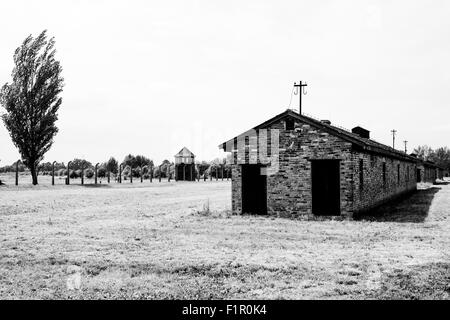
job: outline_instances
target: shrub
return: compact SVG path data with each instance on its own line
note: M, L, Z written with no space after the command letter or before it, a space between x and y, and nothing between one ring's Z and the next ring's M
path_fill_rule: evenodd
M80 176L78 176L76 171L74 170L70 170L70 171L69 175L71 179L77 178Z
M107 173L106 168L102 167L100 167L99 169L98 167L97 175L98 173L98 177L102 178L106 177Z
M131 168L129 167L125 167L122 172L122 175L125 177L129 176L131 171Z
M136 168L132 169L132 171L133 177L137 178L140 177L140 170L139 168Z
M207 202L204 203L203 206L202 210L197 210L197 212L195 212L199 215L206 216L210 216L211 214L212 213L210 209L209 198L208 197Z
M94 175L94 170L93 170L89 168L90 169L86 169L85 172L85 174L86 178L92 178Z
M67 170L65 169L60 169L57 171L57 175L60 176L65 176L67 174Z

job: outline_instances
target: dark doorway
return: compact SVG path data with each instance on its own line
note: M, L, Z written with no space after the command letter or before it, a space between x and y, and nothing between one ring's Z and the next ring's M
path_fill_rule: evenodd
M260 214L262 215L267 214L267 180L266 175L260 174L263 166L255 164L246 164L242 166L242 212L250 214Z
M312 168L312 213L315 215L340 215L340 177L339 160L315 160L311 162Z
M421 169L417 169L417 176L416 180L417 182L421 182Z

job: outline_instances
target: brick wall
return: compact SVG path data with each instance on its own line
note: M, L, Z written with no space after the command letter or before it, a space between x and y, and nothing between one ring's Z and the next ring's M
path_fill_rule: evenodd
M351 218L355 212L368 208L398 195L416 189L416 177L415 164L383 157L357 152L352 148L352 144L325 131L296 120L293 130L286 130L284 119L271 125L270 129L279 129L279 139L278 171L267 176L267 205L269 214L284 217L307 217L312 215L311 174L311 160L320 159L329 159L340 160L340 193L341 215ZM260 148L256 143L258 133L253 133L251 137L236 144L237 148L235 155L236 164L232 165L232 210L236 213L241 213L242 204L241 177L241 168L240 163L258 163L270 165L271 161L255 155ZM360 188L359 173L360 160L363 160L364 185ZM271 141L269 132L267 136L259 134L260 141L267 141L267 148L272 149ZM382 163L386 163L386 183L383 179ZM272 157L278 155L270 153ZM398 164L400 174L398 178Z
M273 215L287 217L307 215L311 217L312 213L311 174L311 160L318 159L329 159L340 160L340 183L341 215L351 215L351 201L352 192L350 183L351 175L351 144L305 123L295 122L295 130L285 130L284 120L272 125L272 129L279 129L279 144L280 148L279 155L279 169L278 173L268 176L267 183L268 213Z
M352 195L351 185L349 181L351 177L351 144L307 124L297 122L294 130L285 130L285 122L281 121L272 125L270 129L279 129L279 137L278 172L267 176L267 197L268 213L272 215L287 217L306 215L312 215L311 196L311 160L318 159L339 159L341 172L341 211L343 215L351 215L352 207L351 199ZM238 164L232 166L232 208L235 213L241 213L242 204L241 179L241 168L239 164L243 161L247 163L254 163L271 164L270 158L265 161L254 159L255 152L246 152L241 149L254 150L259 148L252 143L256 140L249 137L247 147L242 143L238 143L237 159ZM272 140L268 139L267 149L272 149ZM269 157L278 156L272 152ZM262 140L267 139L263 134Z
M374 154L370 154L358 152L354 152L355 169L354 178L354 212L363 211L389 200L404 193L416 190L416 163L403 161ZM385 167L385 177L383 177L383 164ZM361 166L363 171L362 177L360 173Z
M421 164L417 167L421 170L421 182L431 183L435 183L438 176L436 168L426 165Z
M233 164L235 165L232 165L232 179L231 183L232 191L232 209L233 213L237 214L241 214L242 212L242 192L241 185L242 187L241 172L241 165L237 164Z

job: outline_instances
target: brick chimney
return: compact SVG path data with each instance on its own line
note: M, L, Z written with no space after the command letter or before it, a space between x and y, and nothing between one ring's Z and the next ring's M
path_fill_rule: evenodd
M352 133L356 134L363 138L370 139L370 131L367 130L361 127L357 126L352 129Z

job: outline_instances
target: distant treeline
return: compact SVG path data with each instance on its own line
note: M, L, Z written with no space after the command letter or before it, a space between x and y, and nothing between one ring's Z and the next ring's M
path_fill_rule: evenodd
M128 177L132 174L133 177L140 177L142 172L144 179L148 179L151 175L156 178L166 178L170 175L174 178L175 170L175 164L166 159L161 164L154 164L153 160L141 155L136 155L128 154L120 164L114 157L102 163L99 163L97 170L98 177L102 178L107 176L108 172L114 176L118 175L119 171L119 165L122 164L122 177ZM222 174L222 168L225 177L230 175L231 167L224 159L218 159L208 162L206 161L196 162L196 172L199 177L215 177L217 171L219 178ZM85 178L90 178L94 176L95 165L89 161L84 159L76 158L70 161L70 178L76 178L81 177L82 171ZM43 162L38 165L38 174L43 175L52 175L52 162ZM63 162L55 162L54 171L55 169L55 176L67 176L67 165ZM0 167L0 173L12 172L16 172L16 163L9 165ZM24 164L20 162L18 168L19 172L29 171Z
M413 152L419 158L426 161L432 161L437 165L442 167L450 171L450 149L447 147L442 147L435 149L433 149L427 145L423 145L416 148Z

